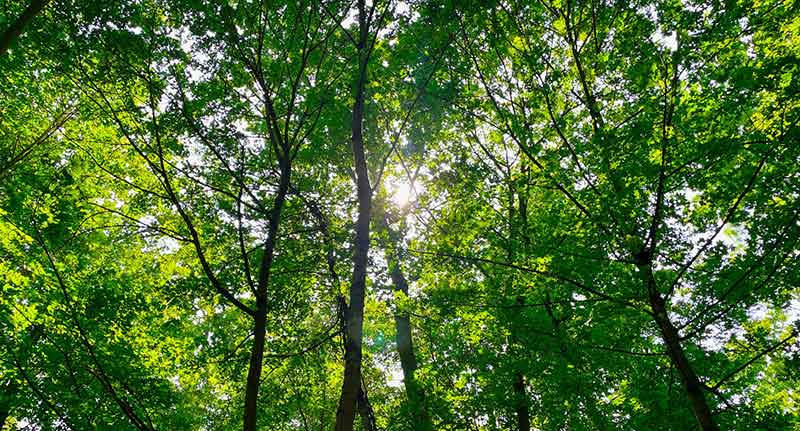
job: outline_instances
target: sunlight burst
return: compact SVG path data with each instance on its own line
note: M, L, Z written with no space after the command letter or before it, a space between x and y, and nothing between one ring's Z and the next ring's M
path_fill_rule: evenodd
M397 206L402 207L407 206L412 196L412 190L411 185L406 182L399 181L393 184L392 200Z

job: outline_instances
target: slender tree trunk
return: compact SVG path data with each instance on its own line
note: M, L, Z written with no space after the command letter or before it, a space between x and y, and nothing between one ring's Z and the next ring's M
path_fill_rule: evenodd
M359 392L357 404L357 408L362 421L362 431L378 431L377 426L373 410L363 387Z
M266 312L266 308L265 304L259 304L254 321L254 341L251 351L249 367L246 386L244 418L244 431L255 431L257 428L257 407L258 395L263 364L263 355L265 343Z
M528 407L528 399L525 386L525 378L521 371L517 371L514 375L512 383L514 412L517 420L517 431L530 431L530 415ZM519 199L520 207L520 213L517 212L515 206L515 197L517 194L512 182L509 181L509 187L507 192L508 204L508 230L510 239L514 239L518 237L518 230L516 224L518 215L521 223L526 223L526 215L521 212L527 210L524 197ZM510 328L510 332L511 352L517 352L518 336L519 329L512 316ZM516 254L513 243L506 246L507 258L509 262L514 262ZM513 282L510 278L506 283L504 295L513 293ZM524 306L524 297L518 296L516 300L518 306Z
M520 431L530 431L530 421L527 403L527 396L525 388L525 382L524 377L521 373L517 373L514 382L513 387L516 400L516 405L515 407L517 419L517 429Z
M0 55L4 55L13 42L21 35L27 25L32 21L34 17L40 13L49 1L50 0L32 0L20 16L12 23L10 27L0 34Z
M682 348L677 330L668 317L665 310L663 298L659 296L655 298L651 297L650 302L655 314L655 319L667 348L668 354L673 364L679 372L694 414L703 431L715 431L719 429L715 423L700 382Z
M415 372L418 365L414 351L412 333L409 314L402 312L395 313L396 341L404 378L404 385L408 400L412 422L417 431L432 431L434 428L425 403L425 392L415 379ZM396 291L402 292L408 296L408 284L396 259L390 256L389 260L391 267L390 275Z
M530 431L530 415L528 405L528 398L526 388L524 375L519 371L515 374L512 386L514 395L514 405L517 422L517 431ZM515 345L517 344L516 334L518 329L512 326L512 344ZM520 306L524 305L524 299L521 297L517 297L517 304Z
M256 311L254 318L254 341L251 353L246 388L243 427L244 431L257 431L257 410L258 396L263 365L263 358L265 343L267 308L267 299L271 268L274 258L274 253L283 205L289 190L291 178L291 164L288 143L283 143L282 148L283 154L278 154L281 175L277 192L271 211L269 228L260 265L257 288Z
M679 373L693 412L700 426L703 431L715 431L720 430L713 420L713 415L703 392L703 386L686 356L680 341L678 331L670 320L665 307L665 300L656 288L656 282L649 264L640 264L639 269L646 284L649 296L649 302L653 312L655 320L667 349L668 355L673 365Z
M369 58L368 39L368 27L365 0L358 0L359 20L359 35L358 50L359 66L355 98L352 115L352 145L356 177L358 202L358 215L356 225L353 270L350 291L350 300L346 315L345 365L341 395L337 411L335 431L352 431L355 417L361 382L363 318L365 299L367 263L370 240L371 194L362 131L365 91L367 79L367 66Z

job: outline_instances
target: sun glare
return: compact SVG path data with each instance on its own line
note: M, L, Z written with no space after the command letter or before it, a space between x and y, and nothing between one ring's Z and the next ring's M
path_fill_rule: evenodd
M416 200L417 196L421 191L421 185L417 183L412 185L405 177L400 177L390 176L387 180L387 190L391 200L397 206L401 208L407 207L412 201Z
M398 206L403 207L407 206L411 198L412 191L410 185L406 183L395 184L394 190L392 194L392 199L394 203Z

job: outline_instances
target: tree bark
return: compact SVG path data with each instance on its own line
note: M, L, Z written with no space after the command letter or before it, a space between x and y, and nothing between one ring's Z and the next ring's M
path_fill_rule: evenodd
M275 199L272 206L269 228L259 269L258 283L256 290L256 310L254 318L254 341L251 353L246 388L243 427L244 431L257 431L257 404L262 370L265 341L268 290L272 264L274 260L274 253L283 205L289 190L291 177L291 162L289 144L281 141L282 154L278 154L280 173L280 179ZM248 261L243 263L248 266Z
M362 422L362 431L378 431L374 413L368 399L365 389L363 387L359 392L357 406Z
M520 373L517 373L514 380L513 387L515 398L515 408L517 419L517 429L520 431L530 431L530 422L524 376Z
M266 307L259 303L254 320L254 342L251 351L246 387L244 415L244 431L255 431L257 428L257 407L258 395L263 364L263 355L265 343L266 311Z
M517 422L517 431L530 431L530 414L528 406L528 397L526 391L525 378L521 371L516 371L512 385L514 397L514 406ZM519 330L512 322L511 339L512 346L516 346L518 343L516 335ZM524 298L520 296L517 299L517 306L524 306Z
M416 430L423 431L433 431L433 425L425 404L425 393L416 380L414 375L418 365L414 351L412 333L409 314L402 312L395 312L396 340L397 348L403 373L405 390L407 395L412 422ZM395 257L389 256L389 262L391 269L390 274L395 290L408 295L408 284Z
M530 415L528 407L528 400L525 385L525 379L522 371L517 371L514 375L512 383L512 388L514 397L512 401L517 422L517 431L530 431ZM508 205L508 226L509 238L517 238L518 234L518 230L516 226L517 217L520 217L520 222L526 223L526 219L527 215L521 212L527 211L527 207L522 203L526 201L521 196L519 200L520 206L519 214L516 210L515 205L515 197L518 193L510 180L507 193ZM519 330L518 326L513 319L510 326L510 343L512 347L512 352L517 351L518 339L517 334ZM513 244L507 244L506 249L508 262L514 262L516 253ZM510 279L506 282L504 296L513 292L513 281ZM524 298L518 295L516 302L519 307L524 306ZM528 227L524 223L522 227Z
M686 356L680 341L678 331L669 318L665 305L665 300L656 288L656 282L649 264L639 264L639 270L643 277L648 291L649 303L652 309L654 318L666 347L668 355L673 365L678 371L691 406L698 423L703 431L719 431L718 427L714 421L713 415L703 392L703 386Z
M340 400L337 411L335 431L352 431L355 417L361 382L363 318L365 299L367 262L370 242L371 192L362 132L365 90L367 79L367 66L369 58L367 13L364 0L358 0L359 19L358 66L355 100L352 113L352 146L356 176L358 204L358 215L356 225L353 270L350 291L350 300L346 315L344 373Z
M42 11L49 1L50 0L32 0L28 6L18 18L13 22L9 28L4 31L0 37L0 55L4 55L8 49L19 36L21 35L25 28L33 19L37 15Z

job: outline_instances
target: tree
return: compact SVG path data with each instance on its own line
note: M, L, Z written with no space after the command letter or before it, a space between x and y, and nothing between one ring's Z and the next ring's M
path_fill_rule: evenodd
M794 264L800 239L797 48L797 5L791 2L638 1L504 0L485 2L339 0L202 2L178 0L139 0L131 2L10 2L0 13L0 363L0 428L56 430L109 429L381 430L686 429L792 429L798 427L798 272Z
M370 27L374 26L373 16L377 7L374 3L368 11L365 0L358 0L358 34L356 42L357 56L357 66L351 124L351 135L358 204L358 213L354 243L353 266L349 301L345 314L346 333L345 342L344 374L340 400L336 420L335 431L352 431L357 405L363 399L361 381L363 324L366 289L366 276L370 243L370 232L372 193L368 172L363 133L364 112L370 55L376 39L370 36ZM376 15L375 20L383 20Z
M33 18L43 10L49 1L50 0L32 0L28 5L21 13L0 35L0 55L3 55L17 38L24 32L25 28L33 19Z

